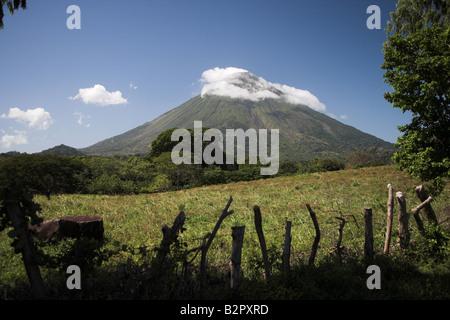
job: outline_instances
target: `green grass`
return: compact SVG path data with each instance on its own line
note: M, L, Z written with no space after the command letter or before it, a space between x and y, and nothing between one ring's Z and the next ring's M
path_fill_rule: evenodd
M384 242L386 220L387 184L392 184L395 191L402 191L407 200L408 211L420 203L414 192L414 187L421 184L391 166L322 173L316 173L196 188L174 192L120 196L66 195L52 196L51 201L39 195L35 199L42 207L42 217L46 220L68 215L101 215L104 220L106 247L112 249L127 245L132 248L158 246L162 238L161 227L165 224L171 226L179 211L183 210L186 215L185 231L180 235L180 240L187 245L187 249L199 246L204 235L213 229L230 196L234 198L230 208L235 212L225 219L208 253L208 264L212 273L210 294L217 296L216 288L225 288L229 259L231 252L231 226L246 225L242 256L244 298L371 298L395 297L422 298L449 297L448 291L444 295L442 285L437 285L433 291L429 281L449 277L449 267L438 263L435 268L430 268L431 262L422 261L422 266L405 264L394 259L378 261L384 268L400 274L382 281L397 283L394 289L370 293L364 284L367 277L360 261L363 255L364 235L363 207L373 208L374 243L377 256L381 255ZM145 273L144 260L137 255L118 255L110 258L99 267L94 280L86 290L91 298L111 298L129 296L131 289L112 293L116 288L114 284L123 275L128 288L140 284L139 276ZM27 279L20 256L13 253L9 239L4 231L0 236L0 293L16 297L23 293L27 285ZM261 254L253 220L253 205L261 207L263 227L270 258L273 264L273 271L278 283L276 290L270 289L264 284ZM291 275L287 278L279 270L286 219L292 221ZM321 232L321 239L314 269L322 274L321 278L306 265L315 235L314 227L306 207L307 202L316 213ZM347 249L348 263L337 263L329 253L336 244L338 235L339 221L334 217L342 215L346 218L342 243ZM164 290L148 296L152 298L183 297L183 294L198 294L194 280L199 261L198 257L192 264L193 270L190 289L175 291L167 283ZM432 203L439 220L445 220L445 208L449 206L450 189L446 188ZM50 283L61 281L66 275L43 268L44 279ZM413 240L419 236L413 217L409 222ZM415 278L406 281L402 268L407 266ZM396 245L396 218L394 218L392 247ZM428 285L414 296L414 285L420 286L424 284ZM346 281L360 289L342 285ZM61 294L61 288L53 291L53 295ZM394 253L395 258L402 253ZM180 266L174 273L180 272Z

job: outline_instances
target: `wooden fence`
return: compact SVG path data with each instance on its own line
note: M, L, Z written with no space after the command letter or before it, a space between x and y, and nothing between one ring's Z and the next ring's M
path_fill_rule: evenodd
M16 202L10 201L5 204L10 219L15 229L20 231L20 238L22 242L22 256L34 297L39 298L44 297L44 288L38 265L32 254L32 246L31 231L27 228L21 228L26 224L20 205ZM428 196L423 186L416 187L416 194L422 202L420 205L408 212L405 198L400 191L395 194L398 206L398 232L400 248L405 250L409 245L410 240L409 227L409 220L411 213L416 222L420 236L425 236L424 224L418 213L423 209L428 222L438 224L436 216L430 204L432 198ZM229 209L234 198L230 197L212 232L208 233L203 237L201 245L185 252L185 265L189 265L199 253L201 254L200 269L200 288L203 293L206 283L207 253L224 219L235 212ZM160 244L155 260L155 266L149 279L164 272L164 266L172 245L176 241L185 221L185 215L182 210L176 218L171 228L166 225L162 227L163 238ZM237 226L232 228L232 248L230 266L230 285L234 296L238 296L241 276L241 262L242 248L245 231L245 226ZM269 262L265 239L262 226L262 217L260 208L256 205L253 207L255 228L257 233L263 258L264 276L267 282L271 282L271 266ZM365 259L372 259L374 255L372 221L372 208L364 208L365 233L364 254ZM387 220L385 246L383 251L385 255L389 254L393 218L394 196L392 186L388 184ZM289 272L290 268L291 242L291 235L292 221L286 221L283 253L282 260L284 272ZM315 212L310 205L306 204L307 209L313 222L316 234L311 249L308 264L313 266L321 236L319 225ZM345 220L343 216L335 218L340 219L339 236L336 251L340 257L341 251L341 242ZM187 256L192 253L196 254L188 263Z
M231 253L229 266L230 270L230 286L234 297L238 297L241 277L241 260L243 243L246 225L232 227L231 237L232 237ZM206 284L207 252L222 223L227 216L231 215L234 211L229 209L233 199L230 195L229 200L211 233L206 234L201 245L187 251L186 256L194 252L197 253L190 262L194 260L198 253L201 253L200 270L200 287L202 293ZM170 228L165 224L162 229L163 235L157 257L157 265L162 266L158 270L163 270L163 265L170 250L171 245L177 238L179 232L182 228L185 221L185 213L181 211ZM409 219L411 214L407 211L406 200L401 191L395 194L398 207L398 229L399 245L401 249L406 249L409 245L410 240L409 227ZM415 188L418 197L423 202L411 211L421 236L425 234L422 220L419 215L419 211L423 210L428 221L437 224L437 220L430 203L433 199L427 195L422 185ZM262 217L260 207L256 205L252 208L254 212L254 222L259 241L262 254L264 270L264 277L267 282L271 281L271 271L262 223ZM370 261L374 255L374 244L372 214L372 208L363 208L365 228L364 236L364 258ZM394 195L392 186L388 184L388 191L386 236L383 253L388 256L391 240L391 234L393 221ZM282 254L282 264L284 272L290 272L291 236L292 221L286 221L284 242ZM315 228L315 236L308 259L308 264L313 266L321 237L319 224L315 213L309 204L305 204ZM343 231L346 221L343 217L335 217L340 220L338 241L336 247L336 251L340 257Z

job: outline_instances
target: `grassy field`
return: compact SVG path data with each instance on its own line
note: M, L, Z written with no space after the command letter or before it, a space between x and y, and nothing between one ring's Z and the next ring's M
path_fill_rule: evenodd
M42 217L46 220L69 215L101 215L104 221L106 243L104 247L113 250L127 244L128 248L153 247L158 246L162 238L161 227L166 223L169 227L181 209L186 213L185 231L180 235L180 241L186 244L188 249L199 246L204 235L213 229L230 196L234 198L230 208L235 212L225 219L208 253L208 264L214 272L217 284L212 279L211 297L226 297L227 273L231 247L231 226L246 225L242 258L244 298L425 298L449 298L448 284L431 284L437 281L449 281L448 253L446 262L426 261L421 264L412 264L399 262L397 253L388 261L381 256L384 243L386 221L387 183L391 184L395 191L402 191L406 198L409 211L420 203L413 188L421 183L388 166L332 172L307 174L189 189L173 192L124 196L58 195L48 200L43 196L37 196L36 200L42 207ZM97 268L95 279L85 285L86 291L84 298L136 298L135 289L141 281L140 277L144 272L142 255L122 254L110 257ZM363 254L364 238L364 223L363 210L366 206L373 209L374 245L378 261L391 274L383 273L383 281L397 282L405 280L390 290L371 292L364 286L368 276L360 260ZM15 254L4 231L0 236L0 294L5 297L16 298L25 291L27 280L20 255ZM261 254L253 220L253 205L261 207L264 232L274 275L279 275L276 291L264 285ZM282 246L284 239L284 228L286 219L292 221L292 242L291 257L292 273L287 280L280 270ZM306 266L315 234L314 228L305 204L309 204L316 213L322 235L316 260L315 273ZM345 217L347 223L344 227L342 245L346 247L347 264L338 263L330 257L330 252L337 243L339 222L335 217ZM167 285L157 293L149 294L149 298L182 298L188 294L196 294L194 280L189 290ZM440 221L448 218L450 191L448 187L431 203ZM45 280L49 283L62 282L63 274L42 267ZM67 296L63 292L64 282L52 286L53 297ZM397 210L395 206L392 247L396 245ZM414 219L410 219L411 239L416 239L418 234ZM119 293L114 291L119 279L124 279ZM170 281L179 283L179 274ZM414 276L413 280L407 282L405 276ZM198 264L198 257L191 265L195 268ZM417 291L414 286L428 286ZM244 289L251 286L253 294ZM294 288L295 282L304 289ZM318 272L323 275L319 278L314 277ZM429 267L434 263L436 269Z

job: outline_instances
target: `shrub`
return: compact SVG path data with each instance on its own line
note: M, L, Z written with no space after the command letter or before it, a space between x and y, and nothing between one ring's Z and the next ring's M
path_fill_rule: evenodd
M172 188L172 184L167 175L163 174L158 174L154 179L149 187L144 187L142 190L145 192L161 192L170 190Z
M315 158L310 161L308 165L308 171L311 172L319 172L334 171L341 170L345 168L345 163L337 159L329 158Z
M97 179L93 179L87 187L88 193L99 194L105 194L109 195L118 194L132 194L138 191L133 181L127 180L123 180L116 174L111 175L103 174Z

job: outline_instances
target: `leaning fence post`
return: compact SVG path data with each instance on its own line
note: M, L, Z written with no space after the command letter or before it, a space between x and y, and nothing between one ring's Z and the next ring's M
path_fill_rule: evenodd
M286 221L285 232L285 238L283 250L283 255L282 260L283 268L285 272L289 272L290 268L290 257L291 237L291 230L292 222L290 221Z
M315 212L312 210L309 204L306 204L306 206L309 212L315 228L316 234L312 248L310 256L309 261L308 260L309 265L313 265L318 247L318 246L320 239L320 231L318 223Z
M340 217L334 217L337 219L341 221L338 231L338 240L336 246L336 248L339 259L341 259L341 253L342 249L341 245L343 234L343 229L345 225L346 221L344 218Z
M391 184L388 184L388 192L387 213L387 217L386 236L384 248L384 254L386 255L390 254L389 253L390 244L392 227L393 217L393 209L394 205L393 188Z
M373 247L373 236L372 215L372 209L370 208L364 208L365 230L365 238L364 251L364 255L366 259L372 259L374 254Z
M163 271L164 273L164 266L166 262L166 257L170 252L170 248L173 242L175 242L177 238L179 233L182 229L185 222L186 217L184 212L180 210L180 212L175 219L172 227L168 227L165 223L162 228L163 238L157 251L156 258L152 261L154 262L154 266L151 271L149 276L145 279L143 281L140 288L136 294L142 295L146 295L150 286L151 286L152 280L160 276Z
M226 217L234 213L234 210L232 210L228 211L229 208L233 199L230 195L230 197L227 204L224 209L206 243L203 247L202 245L201 253L200 274L200 281L201 291L203 295L203 293L206 282L206 258L207 252L221 224Z
M438 224L438 222L434 211L429 203L428 203L423 207L425 215L429 221L433 222L434 224ZM415 188L416 193L420 201L424 202L429 198L424 186L420 185Z
M423 201L420 205L413 209L412 208L412 213L414 218L416 221L420 235L424 237L425 235L425 231L423 223L420 217L419 212L422 208L426 208L427 205L433 200L432 197L428 197L425 201Z
M406 201L402 193L403 192L397 192L396 195L397 200L398 204L399 213L398 214L398 223L399 221L398 228L399 233L400 247L401 249L405 249L408 247L410 238L409 230L408 229L409 215L406 208Z
M263 257L264 266L265 270L265 279L270 282L271 275L270 270L270 266L268 261L268 257L266 245L262 227L262 221L261 214L259 206L255 205L253 209L254 211L254 216L255 226L258 236L260 244Z
M230 283L232 292L232 296L235 300L239 298L239 294L241 273L241 258L243 242L245 230L245 226L237 226L232 228L232 249L230 265L230 272L231 276L230 279Z
M165 259L166 255L170 253L170 247L173 242L177 239L179 233L183 227L186 217L184 212L180 211L173 224L171 228L165 224L162 228L163 238L160 245L157 256L157 261L161 266Z

